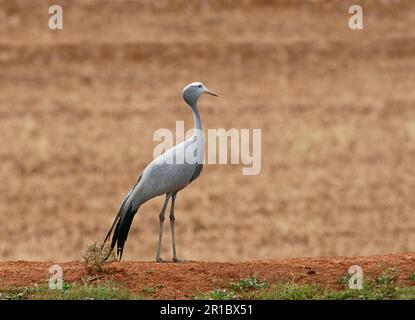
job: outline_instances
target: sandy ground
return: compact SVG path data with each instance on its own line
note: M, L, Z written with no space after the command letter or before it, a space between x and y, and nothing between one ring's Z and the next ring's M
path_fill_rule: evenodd
M357 257L351 257L301 258L232 263L218 262L187 262L179 263L129 262L113 263L106 267L106 274L87 275L83 264L79 262L68 262L59 264L63 269L63 279L68 282L76 281L80 283L89 279L93 279L92 283L96 283L109 280L114 281L134 292L154 299L181 299L194 298L197 294L204 293L214 289L228 288L231 282L237 282L242 279L253 276L262 281L267 281L270 285L283 282L318 284L332 288L344 289L345 285L339 282L340 278L348 275L348 270L351 265L360 265L363 270L363 280L380 276L389 268L394 268L396 275L395 282L402 285L413 285L413 280L409 280L409 275L413 274L415 263L415 254ZM18 261L16 262L0 262L0 288L22 286L47 285L49 277L48 268L55 263L41 262ZM148 294L151 288L155 293Z
M205 128L260 128L262 132L262 170L258 176L242 176L242 165L206 165L199 180L178 195L176 211L178 257L200 261L231 261L304 256L351 256L415 251L414 191L415 187L415 75L415 1L363 1L365 30L353 32L347 28L348 6L359 1L135 1L53 1L64 7L64 31L52 31L47 28L49 1L0 1L0 192L0 260L19 260L64 261L79 260L87 245L103 239L122 200L152 156L154 147L153 132L160 128L175 129L175 120L184 120L186 128L192 128L192 114L181 100L180 93L185 84L199 79L221 96L218 100L202 97L199 108ZM154 260L158 233L158 214L163 202L161 198L145 204L135 219L125 250L125 260ZM169 227L166 223L163 257L170 257ZM204 268L205 264L195 263L171 268ZM147 265L161 272L166 266ZM69 262L68 267L80 268L78 264ZM220 271L222 264L210 264ZM42 269L47 264L34 264Z

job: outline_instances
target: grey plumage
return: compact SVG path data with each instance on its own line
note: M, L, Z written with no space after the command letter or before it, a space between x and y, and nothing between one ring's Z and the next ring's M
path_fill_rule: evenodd
M186 86L183 90L182 94L183 98L193 111L195 128L193 135L188 139L168 150L163 154L155 159L145 168L134 186L123 201L104 242L107 242L112 234L111 245L111 249L117 248L117 256L121 260L124 248L133 219L140 206L152 198L165 194L166 198L163 207L159 216L160 221L159 232L159 241L156 260L161 262L160 252L162 239L162 229L164 220L164 216L169 200L172 199L170 214L170 219L172 235L173 251L173 260L177 262L174 229L174 206L177 193L188 185L199 176L203 168L204 148L204 140L199 112L197 106L197 101L200 95L205 93L217 96L211 92L201 82L195 82Z

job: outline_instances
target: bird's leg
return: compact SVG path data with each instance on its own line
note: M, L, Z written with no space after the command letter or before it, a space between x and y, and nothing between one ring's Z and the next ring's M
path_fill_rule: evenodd
M165 211L167 207L167 205L171 195L172 194L168 193L167 192L165 201L159 216L159 237L157 253L156 260L158 262L163 262L163 260L160 256L162 239L163 225L165 218Z
M175 223L174 208L176 196L177 192L172 195L172 199L170 213L169 219L170 218L171 231L172 235L172 239L173 257L173 261L176 262L180 262L176 255L175 236L174 221Z

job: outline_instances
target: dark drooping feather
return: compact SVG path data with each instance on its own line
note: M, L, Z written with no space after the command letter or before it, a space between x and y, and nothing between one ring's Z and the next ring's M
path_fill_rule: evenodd
M189 182L190 183L196 179L198 178L201 173L203 168L203 164L198 164L195 169L195 171L194 171L192 176Z
M133 219L138 210L138 207L133 206L129 198L133 192L131 191L122 203L111 227L104 241L105 244L109 239L113 232L111 243L111 252L116 246L117 252L117 256L119 260L121 260L124 248ZM140 182L141 176L140 176L136 184L132 190L134 190L135 186Z
M111 251L116 247L117 251L117 257L121 260L125 243L127 239L130 228L134 217L138 209L139 208L133 208L126 198L122 204L112 226L108 233L106 237L105 242L107 242L115 226L115 229L112 236L111 245Z

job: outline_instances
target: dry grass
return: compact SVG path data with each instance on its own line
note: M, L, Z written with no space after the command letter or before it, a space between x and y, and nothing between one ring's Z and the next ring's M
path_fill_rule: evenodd
M111 262L116 261L116 256L114 251L109 244L103 243L105 244L97 245L95 242L87 247L86 251L82 257L85 263L85 267L88 274L93 274L97 272L103 272L104 265Z
M192 113L181 101L179 94L184 84L198 79L220 94L219 100L202 98L200 109L205 128L262 128L262 170L259 176L241 176L241 166L207 165L199 180L178 195L176 214L178 256L185 259L222 260L257 259L275 257L341 255L362 255L415 250L414 191L415 131L414 87L415 53L414 41L415 6L412 1L388 2L364 1L366 30L352 33L346 26L348 1L244 1L240 7L233 2L210 1L201 5L174 0L158 8L143 1L105 2L65 1L65 30L53 33L46 28L45 14L47 3L22 1L2 2L0 34L0 146L0 260L79 260L86 245L103 239L123 198L153 154L153 130L164 127L174 129L175 120L184 120L187 128L192 126ZM158 232L158 215L163 199L158 199L143 206L135 219L125 250L124 259L154 259ZM169 227L166 223L163 256L170 256Z

